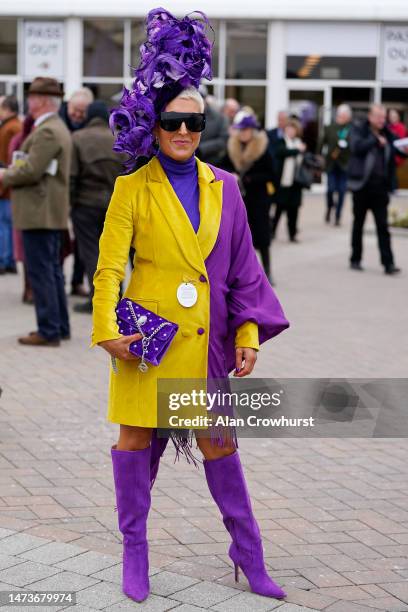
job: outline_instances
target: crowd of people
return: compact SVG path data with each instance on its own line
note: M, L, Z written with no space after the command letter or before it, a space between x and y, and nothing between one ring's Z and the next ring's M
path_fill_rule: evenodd
M327 173L326 208L325 221L339 227L346 192L351 190L353 201L353 218L351 242L350 269L362 271L362 236L367 211L371 210L375 221L381 262L387 275L393 275L400 272L394 261L388 224L388 206L390 195L397 187L396 168L403 163L408 155L408 146L397 142L407 136L407 130L395 108L388 111L380 104L371 104L366 118L353 120L351 107L343 103L336 109L334 121L325 128L315 150L310 150L302 138L304 128L298 117L285 111L279 111L276 128L266 131L261 128L252 109L248 107L240 108L236 100L227 100L221 111L229 125L228 136L224 135L226 154L220 159L219 149L217 160L206 159L236 174L246 206L255 248L259 250L266 274L272 282L270 267L270 242L275 236L282 213L286 215L289 241L298 242L298 215L302 202L302 193L323 170Z
M70 294L86 297L86 302L73 307L80 312L92 312L93 276L97 266L99 238L103 228L104 218L117 176L123 172L123 158L113 152L114 137L109 127L109 112L105 103L94 99L92 91L86 88L79 89L66 103L62 102L64 93L55 79L38 77L31 84L27 93L27 114L23 122L19 121L18 103L12 95L0 100L1 126L0 211L0 274L16 273L16 260L22 262L24 271L23 302L35 304L37 329L18 339L20 344L32 346L58 346L62 340L69 340L71 331L63 270L65 256L73 252L74 262ZM74 230L74 241L68 230L69 225ZM88 288L83 284L86 276Z
M72 295L84 297L85 301L74 305L74 311L92 313L93 278L97 265L99 240L116 178L124 172L124 157L113 151L114 137L109 126L109 110L104 102L95 99L92 91L85 87L75 92L67 102L63 102L64 93L55 79L37 77L27 91L27 113L22 119L15 96L0 97L0 274L17 274L16 261L21 262L24 282L22 300L35 306L38 329L18 339L24 345L59 345L60 341L71 337L63 267L64 258L72 252L74 263L70 285ZM371 209L376 223L381 262L387 275L400 272L394 261L387 218L387 206L392 192L396 187L396 168L408 155L408 147L394 145L395 141L406 136L407 131L396 110L387 111L382 105L372 104L365 120L353 121L351 108L344 103L337 107L333 123L325 127L316 151L310 151L302 138L303 127L299 118L285 111L278 113L276 128L263 130L253 109L230 97L221 107L203 86L200 91L205 101L206 128L202 133L197 156L203 161L235 174L245 203L254 246L259 252L266 275L272 284L270 247L283 213L286 217L288 238L293 244L298 241L298 216L304 188L308 188L323 168L327 174L327 202L325 221L340 226L345 194L350 189L353 199L353 218L350 265L353 270L362 271L362 236L367 211Z

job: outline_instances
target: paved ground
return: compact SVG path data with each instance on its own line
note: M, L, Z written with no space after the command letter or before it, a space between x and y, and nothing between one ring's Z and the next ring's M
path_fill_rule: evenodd
M116 437L117 427L105 421L107 356L100 349L88 350L90 317L72 314L73 339L57 349L28 349L16 344L16 336L35 328L32 308L20 304L21 277L8 276L0 278L0 385L3 389L0 407L0 590L68 589L77 591L78 610L176 610L186 612L207 608L222 612L278 609L282 612L323 610L338 612L408 611L408 447L403 439L316 439L242 440L241 451L256 514L263 533L266 560L272 575L289 593L285 603L249 594L245 580L236 586L227 552L228 537L207 489L202 471L183 463L173 464L174 450L169 447L156 483L149 523L153 595L142 605L126 599L120 589L120 535L117 528L109 450ZM302 210L300 244L288 244L283 223L273 250L276 289L293 327L263 349L257 367L258 375L282 377L406 377L408 363L406 330L408 242L404 234L393 237L396 259L405 272L398 278L385 278L379 266L375 238L368 226L364 274L348 271L349 214L341 228L325 227L322 222L323 206L321 197L310 196ZM398 205L406 210L408 202L398 199Z

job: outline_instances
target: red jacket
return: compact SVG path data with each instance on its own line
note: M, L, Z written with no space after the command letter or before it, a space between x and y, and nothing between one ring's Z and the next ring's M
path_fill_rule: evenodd
M407 129L405 125L401 122L398 122L393 124L389 123L388 126L391 132L400 139L401 138L405 138L407 135ZM398 166L402 165L405 161L405 158L397 155L395 157L396 165Z
M0 162L7 167L9 160L8 151L10 142L15 135L19 133L22 129L22 124L17 116L12 116L4 121L0 126ZM8 199L10 194L9 189L5 189L0 187L0 198Z

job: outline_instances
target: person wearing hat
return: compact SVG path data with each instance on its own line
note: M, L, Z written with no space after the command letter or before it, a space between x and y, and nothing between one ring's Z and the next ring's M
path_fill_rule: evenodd
M28 112L34 119L33 130L23 144L11 168L0 171L0 182L5 187L13 187L13 219L15 228L23 231L23 242L26 259L27 271L33 292L38 329L19 339L19 343L29 346L58 346L60 341L70 337L70 327L62 268L60 259L61 245L61 231L67 228L69 204L69 173L71 153L71 138L68 130L58 114L63 92L58 82L53 78L37 77L31 84L28 90Z
M122 163L124 158L112 150L115 139L109 127L109 110L103 101L97 100L88 105L85 125L82 129L75 131L71 138L73 142L71 172L71 214L80 258L84 265L91 292L90 299L84 303L74 305L74 311L82 313L92 313L93 277L96 270L99 250L98 245L101 232L102 233L106 212L117 176L123 172Z
M235 370L236 377L244 377L252 371L260 344L282 332L289 324L254 251L244 205L234 176L195 157L205 125L204 102L198 88L202 78L211 78L211 44L206 35L206 16L178 18L161 8L150 11L147 20L147 42L141 46L141 60L132 89L124 89L120 107L111 113L111 125L119 129L114 150L128 154L128 167L133 168L138 157L152 155L152 159L138 170L117 178L106 216L94 282L92 346L100 345L111 356L108 421L119 424L119 440L111 449L119 528L123 535L123 591L130 598L142 602L149 594L147 519L151 503L151 491L167 441L157 437L158 419L157 385L163 379L174 379L174 384L192 378L206 381L221 378L228 381L228 372ZM199 435L201 431L176 429L170 433L178 454L194 460L191 450L193 434L204 457L204 471L210 491L221 512L224 523L232 538L229 553L235 567L236 579L240 567L247 577L252 591L270 597L282 598L286 594L269 576L266 570L259 528L254 516L237 448L238 444L234 431L210 430L211 437ZM161 363L147 367L128 350L131 342L142 339L140 334L127 335L117 322L116 309L131 244L135 249L134 267L124 297L178 325L178 329Z
M231 133L227 144L228 160L222 166L238 174L245 203L254 246L260 252L264 269L268 278L272 284L269 247L271 241L269 227L269 211L271 203L271 197L273 193L274 167L273 159L268 149L269 142L266 132L262 130L254 114L248 110L240 110L236 115L231 127Z

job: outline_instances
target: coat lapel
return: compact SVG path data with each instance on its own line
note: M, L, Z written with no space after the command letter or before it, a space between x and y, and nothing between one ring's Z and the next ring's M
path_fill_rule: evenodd
M220 225L222 206L222 181L216 181L213 173L206 164L197 159L200 197L199 201L200 215L200 225L196 235L187 214L172 187L158 159L154 157L148 164L148 187L155 201L172 231L180 249L188 263L200 273L206 273L205 260L211 252L215 244Z
M197 233L197 237L203 260L207 259L214 247L219 231L221 221L222 207L222 198L223 180L215 180L214 174L207 164L197 159L198 169L198 177L200 193L200 225Z

